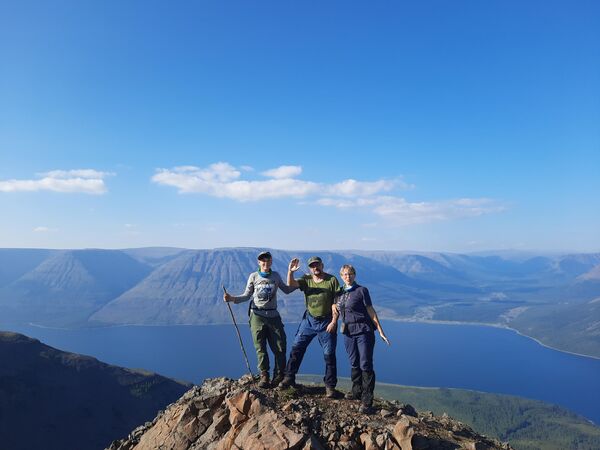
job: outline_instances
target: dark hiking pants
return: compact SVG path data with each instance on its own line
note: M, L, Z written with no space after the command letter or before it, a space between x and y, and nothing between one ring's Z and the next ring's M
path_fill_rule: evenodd
M352 392L356 398L361 398L362 403L366 406L372 406L373 400L373 393L375 385L375 373L373 370L373 353L375 342L375 336L373 331L351 336L344 335L344 343L346 351L348 355L351 368Z

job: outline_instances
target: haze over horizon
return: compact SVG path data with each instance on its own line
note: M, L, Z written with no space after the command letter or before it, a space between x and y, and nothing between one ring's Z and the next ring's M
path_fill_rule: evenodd
M363 4L355 2L284 4L277 2L204 2L200 4L168 5L157 2L50 3L29 1L4 3L0 8L0 188L0 248L129 248L162 246L187 248L256 247L291 249L434 251L467 253L481 251L600 252L600 102L600 3L592 1L450 3L437 0L426 4Z

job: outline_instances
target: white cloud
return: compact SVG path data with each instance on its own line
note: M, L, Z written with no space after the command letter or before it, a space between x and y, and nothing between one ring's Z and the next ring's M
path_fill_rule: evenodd
M391 190L396 186L396 182L389 180L380 180L373 182L362 182L352 179L348 179L330 186L325 191L325 195L334 196L354 197L357 196L368 196L373 195L379 192L386 192Z
M480 216L486 214L505 211L506 207L498 202L491 199L483 198L475 199L467 198L435 202L410 202L401 197L387 196L375 196L350 199L341 198L323 198L318 200L317 204L334 207L341 209L366 209L395 224L402 225L425 223Z
M392 195L392 191L400 189L413 189L414 186L406 183L401 179L383 179L372 181L361 181L353 179L347 179L331 184L303 180L294 178L302 173L302 166L281 166L260 173L271 178L266 180L250 180L242 179L240 170L223 161L204 168L192 166L183 166L170 169L158 169L151 180L159 184L176 187L180 193L197 193L244 202L283 198L295 198L302 204L314 204L346 210L354 209L368 212L380 217L390 224L399 225L416 224L472 217L503 211L507 208L495 200L484 198L464 198L432 202L409 202L403 197Z
M38 176L51 178L66 179L76 178L93 179L102 179L106 177L114 175L114 173L98 171L93 169L79 169L75 170L56 170L38 174Z
M261 174L270 178L281 179L293 178L301 174L302 170L301 166L284 165L277 168L271 169L261 173Z
M228 198L239 201L256 201L265 199L284 198L288 197L300 199L310 196L320 197L324 195L347 197L357 195L371 195L384 191L388 191L397 186L398 181L380 180L373 182L363 182L350 179L332 185L297 179L292 177L299 175L302 171L301 166L282 166L261 173L272 178L267 180L240 180L241 173L236 168L226 163L211 164L208 168L200 168L193 166L183 166L170 169L158 169L152 179L155 183L176 187L180 193L200 193L222 198Z
M180 193L203 193L217 196L219 186L229 183L239 178L241 173L228 163L220 162L210 165L208 168L204 169L193 166L181 166L170 169L157 169L157 173L151 179L158 184L170 185L178 188Z
M114 174L106 172L97 171L92 169L78 169L76 170L56 170L44 173L36 174L41 178L30 180L19 180L13 179L0 181L0 192L25 192L48 191L67 193L103 194L108 191L103 179Z
M35 227L32 231L35 233L53 233L58 231L60 229L56 228L52 228L45 226L37 226L39 227Z

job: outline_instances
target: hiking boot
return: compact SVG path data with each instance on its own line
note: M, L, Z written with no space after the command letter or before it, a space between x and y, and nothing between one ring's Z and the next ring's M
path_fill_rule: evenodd
M362 397L361 396L359 393L358 395L353 392L354 391L350 391L345 394L345 399L350 400L358 400Z
M279 383L279 387L282 388L295 387L295 380L293 377L285 376L281 382Z
M359 412L362 414L365 414L370 415L375 413L374 407L362 404L361 405L359 408Z
M281 383L284 378L284 376L282 372L278 372L273 374L272 385L272 387L276 387Z
M262 371L260 376L260 380L258 384L258 387L263 388L267 388L271 385L269 383L270 381L269 376L269 372L267 371Z
M338 391L335 390L337 389L330 387L326 387L325 397L327 398L334 399L338 397Z

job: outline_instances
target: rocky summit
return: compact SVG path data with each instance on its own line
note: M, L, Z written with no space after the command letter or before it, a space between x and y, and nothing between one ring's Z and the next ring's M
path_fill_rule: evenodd
M367 415L359 413L359 402L345 399L341 394L338 399L325 398L323 386L301 385L288 389L260 389L249 375L237 381L225 378L207 379L202 386L194 386L178 400L159 413L155 419L137 428L126 438L112 443L108 450L183 449L246 449L250 450L317 449L352 449L421 450L430 449L511 450L511 446L478 434L469 427L444 415L438 418L429 412L418 413L409 405L381 400L375 400L375 414Z

